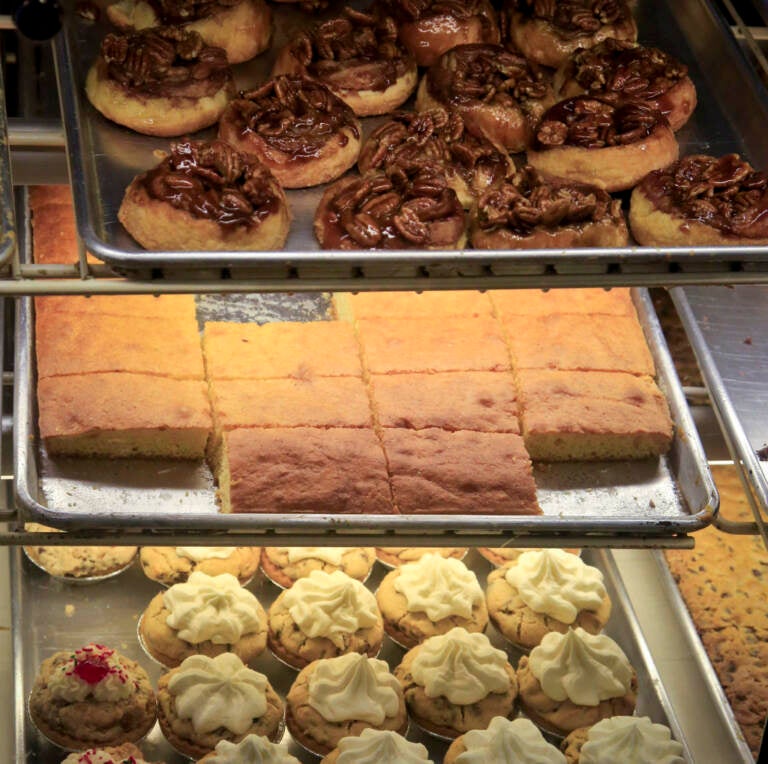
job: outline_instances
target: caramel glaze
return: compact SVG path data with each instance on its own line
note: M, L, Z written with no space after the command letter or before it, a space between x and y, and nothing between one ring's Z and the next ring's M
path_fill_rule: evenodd
M631 31L634 27L632 13L627 2L623 0L507 0L507 8L512 12L520 13L523 18L540 20L548 23L556 34L566 39L596 33L607 25L615 26L618 32Z
M217 222L224 230L240 226L257 227L263 219L277 211L281 201L276 191L277 184L270 172L255 159L241 154L225 142L217 140L210 142L186 140L172 144L170 156L153 169L136 179L143 186L150 198L166 202L197 217Z
M237 5L243 0L148 0L150 4L161 23L166 24L183 24L212 16L218 12Z
M755 170L737 154L729 154L718 158L704 155L686 156L664 169L652 172L643 179L638 187L659 210L671 215L711 226L729 235L756 239L768 237L768 174Z
M303 162L317 158L322 148L336 136L340 146L346 146L349 140L346 130L355 138L359 138L359 123L352 109L320 83L294 75L281 75L255 90L241 93L241 97L230 103L222 121L231 119L245 141L250 136L256 135L271 147L287 155L290 162Z

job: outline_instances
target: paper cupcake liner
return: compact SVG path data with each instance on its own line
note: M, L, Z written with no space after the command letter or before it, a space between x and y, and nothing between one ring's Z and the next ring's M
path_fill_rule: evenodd
M88 576L63 576L49 572L47 568L38 561L33 558L28 551L26 546L22 547L24 555L31 564L48 575L54 580L71 585L87 585L94 584L111 579L121 574L130 568L135 562L138 555L138 550L128 562L123 566L104 574Z

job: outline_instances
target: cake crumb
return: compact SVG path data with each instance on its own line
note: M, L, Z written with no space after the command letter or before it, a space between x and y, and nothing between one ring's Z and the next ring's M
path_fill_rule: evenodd
M73 617L76 609L74 604L66 603L64 608L65 616L69 618Z

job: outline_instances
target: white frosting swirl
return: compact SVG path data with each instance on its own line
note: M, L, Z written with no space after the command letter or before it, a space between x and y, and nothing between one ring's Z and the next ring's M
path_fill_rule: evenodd
M540 731L529 719L521 718L510 720L504 717L498 716L493 718L487 730L475 730L465 733L462 739L465 749L456 759L456 764L493 764L497 762L525 762L525 764L566 764L566 758L557 748L546 741Z
M173 673L168 683L168 689L174 697L176 713L180 718L191 720L194 730L199 734L209 733L221 726L238 735L244 734L251 726L254 720L264 715L267 709L266 691L268 684L266 676L249 668L234 653L224 653L213 658L202 655L189 656Z
M389 672L388 664L384 661L364 656L358 652L320 661L310 676L308 683L308 704L330 722L360 720L380 727L387 717L394 717L399 711L402 701L402 689L396 677Z
M65 663L57 668L48 680L47 686L53 698L71 702L80 702L90 698L102 702L115 702L129 697L135 693L138 687L136 680L129 675L122 663L118 653L101 645L91 643L75 651Z
M627 657L615 641L604 635L592 635L578 627L564 634L553 632L546 635L540 644L531 651L528 665L547 696L558 701L570 700L575 704L585 706L597 706L601 701L623 696L630 690L634 672Z
M337 764L423 764L430 761L426 747L421 744L408 741L396 732L367 728L358 736L349 736L342 739L337 746L339 754L336 760Z
M236 547L179 547L175 547L175 552L179 557L183 557L191 560L196 563L210 559L226 559L232 556Z
M415 681L424 688L428 697L445 696L451 703L465 705L477 702L494 692L503 693L510 689L510 677L507 671L508 663L506 653L493 647L487 637L481 633L469 633L465 628L455 627L445 634L429 638L419 647L411 665L411 673Z
M375 626L380 617L375 597L363 584L340 571L329 573L316 569L308 576L297 581L292 588L282 594L283 603L293 620L306 635L312 638L321 637L327 638L339 648L344 648L344 636L355 632L359 629Z
M225 740L220 741L216 746L213 755L205 761L211 764L300 764L299 760L278 744L272 743L265 737L251 733L236 744Z
M506 570L505 579L519 594L524 603L535 612L544 614L567 624L573 623L581 610L597 611L604 599L606 592L601 571L584 563L579 557L559 549L546 549L525 552Z
M60 764L150 764L143 758L137 758L131 755L127 757L120 755L119 759L114 756L103 749L93 749L72 753L67 756Z
M423 556L418 561L406 564L400 567L393 584L395 590L405 596L408 612L424 612L432 622L454 615L467 619L472 616L473 608L483 601L484 595L475 575L459 560L430 553Z
M193 644L210 641L216 644L233 644L239 641L243 635L259 631L262 625L258 601L252 593L242 587L236 577L228 573L212 576L196 570L189 577L187 582L173 585L163 593L163 605L169 612L165 622L172 628L178 631L179 638Z
M602 720L589 729L587 742L583 745L580 755L580 764L614 764L618 762L625 764L684 764L683 747L679 742L672 740L670 730L664 725L652 723L648 717L639 717L619 716Z
M288 562L293 563L307 559L317 559L332 565L340 566L344 555L350 549L345 547L288 547Z

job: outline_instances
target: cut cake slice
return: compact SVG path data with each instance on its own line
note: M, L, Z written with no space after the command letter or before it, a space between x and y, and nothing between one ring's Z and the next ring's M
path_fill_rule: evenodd
M57 296L34 297L36 315L41 316L48 313L55 314L109 315L116 316L182 320L196 324L195 301L193 295L101 295L89 297L81 296Z
M500 317L511 315L524 315L533 316L555 314L589 314L637 317L630 290L626 288L614 288L607 290L600 288L581 288L579 289L554 289L546 292L532 289L506 290L493 290L488 293Z
M403 291L387 292L335 293L333 299L337 315L341 320L351 320L365 318L426 318L449 317L492 317L492 305L487 295L476 291L429 291L420 293Z

